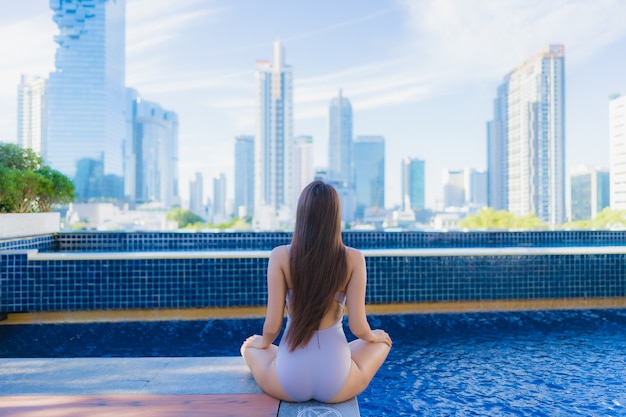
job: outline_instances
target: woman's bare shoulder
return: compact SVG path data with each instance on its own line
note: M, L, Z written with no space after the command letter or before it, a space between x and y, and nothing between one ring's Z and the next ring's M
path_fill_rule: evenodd
M290 245L282 245L274 248L272 250L270 254L270 257L280 259L284 259L282 258L288 259L289 254L288 247Z
M364 257L363 253L359 250L352 247L350 247L346 246L346 253L348 261L351 265L354 265L360 263L364 261Z

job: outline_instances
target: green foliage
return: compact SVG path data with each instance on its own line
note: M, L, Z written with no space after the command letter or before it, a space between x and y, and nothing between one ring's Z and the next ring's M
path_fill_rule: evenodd
M185 210L180 208L176 208L168 212L166 216L168 220L176 221L179 228L184 228L190 225L197 223L202 223L203 221L201 217L195 214L189 210Z
M617 229L626 228L626 211L622 210L614 210L606 206L594 219L571 222L564 225L563 227L567 228L590 229Z
M496 211L491 208L483 208L475 215L470 214L459 223L460 227L470 229L534 229L546 227L539 218L532 214L520 217L506 211Z
M42 159L31 149L24 149L14 144L0 144L0 185L0 212L9 213L44 212L51 211L53 204L66 204L74 200L74 187L71 181L61 173L42 164Z

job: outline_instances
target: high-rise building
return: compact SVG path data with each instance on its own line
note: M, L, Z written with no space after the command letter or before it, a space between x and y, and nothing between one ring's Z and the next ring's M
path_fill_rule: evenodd
M497 96L493 103L494 119L487 123L487 159L488 163L487 184L487 195L488 206L496 210L507 210L507 191L508 187L507 178L508 157L507 140L508 125L507 120L508 110L508 81L510 74L505 77L504 83L497 88Z
M127 100L126 123L127 139L125 143L125 182L126 196L129 201L139 204L148 203L159 203L168 209L179 202L178 179L178 118L175 112L165 110L157 103L142 99L135 89L128 88L127 93Z
M17 142L24 148L30 148L45 159L46 157L47 114L46 101L46 86L47 82L45 78L37 76L22 75L20 83L18 87L17 130Z
M457 207L465 207L467 199L466 191L467 178L465 170L455 170L445 169L443 175L443 193L444 197L443 202L444 208Z
M235 181L234 206L235 214L238 218L252 217L254 213L254 207L255 191L254 186L255 179L254 156L254 136L250 135L243 135L235 138L235 165L234 167Z
M329 163L328 170L328 181L338 183L344 184L348 186L353 183L352 160L352 129L353 123L351 102L346 97L342 96L342 91L339 90L338 96L332 99L329 108L329 135L328 158Z
M293 106L292 67L285 64L285 53L281 42L277 39L274 45L274 54L273 61L258 61L256 67L257 101L257 112L255 143L255 178L256 182L255 193L255 212L259 206L269 207L273 211L292 206L297 200L297 196L289 195L292 191L293 169L289 164L292 160L291 149L293 134Z
M425 208L425 161L415 158L404 157L402 161L402 211L415 210L421 210Z
M468 177L469 181L469 187L468 204L480 207L484 207L488 205L488 174L485 172L480 172L473 169L469 169Z
M489 125L488 133L489 145L489 182L490 204L503 204L502 191L506 191L506 209L518 215L534 214L546 223L553 225L562 223L565 219L565 143L564 120L564 46L551 44L549 47L528 59L505 77L503 84L498 88L498 96L494 104L494 119Z
M226 181L226 177L224 173L220 173L214 177L213 182L213 224L220 224L226 222L228 219L226 207L227 186Z
M574 169L570 177L570 221L586 220L595 218L604 208L609 206L610 200L609 171L601 169L582 166Z
M626 210L626 96L621 97L617 96L610 101L609 108L609 116L610 156L610 207L615 210Z
M310 136L298 136L294 138L292 150L293 161L292 159L293 173L292 190L290 195L297 198L304 187L314 180L315 172L313 165L313 138ZM293 203L293 207L296 207L297 201Z
M353 148L353 154L355 182L356 206L356 218L363 218L366 209L369 208L375 212L384 208L385 194L385 146L384 137L380 136L357 136L354 141Z
M189 210L193 213L203 218L207 217L206 216L206 211L204 203L204 192L203 177L200 172L196 172L194 177L191 180L189 186Z
M123 185L123 157L125 90L125 0L66 0L49 2L54 14L53 19L60 29L54 40L58 44L55 60L55 69L49 76L47 95L48 111L47 153L46 160L51 167L59 170L74 180L78 199L83 201L93 198L122 198L124 194Z

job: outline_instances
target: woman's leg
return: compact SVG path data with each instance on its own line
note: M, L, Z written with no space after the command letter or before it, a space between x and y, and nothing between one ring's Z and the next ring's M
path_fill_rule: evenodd
M266 393L278 399L288 401L292 401L283 390L279 382L276 371L275 362L278 349L276 345L271 344L268 348L264 349L252 348L241 346L241 354L250 369L255 380L261 389Z
M339 393L332 399L329 402L333 403L346 401L350 399L364 391L378 370L385 360L390 350L390 346L384 343L372 343L358 339L349 343L352 357L352 364L347 382Z

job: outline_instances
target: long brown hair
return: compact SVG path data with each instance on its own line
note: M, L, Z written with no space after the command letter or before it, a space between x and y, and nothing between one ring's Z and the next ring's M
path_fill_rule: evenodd
M345 283L347 276L347 262L341 234L341 212L339 196L332 186L321 181L314 181L305 187L299 198L295 226L290 248L290 269L293 286L293 294L289 305L291 322L287 338L291 352L301 345L305 345L312 337L325 315L333 305L336 292L340 290Z

